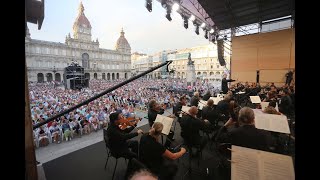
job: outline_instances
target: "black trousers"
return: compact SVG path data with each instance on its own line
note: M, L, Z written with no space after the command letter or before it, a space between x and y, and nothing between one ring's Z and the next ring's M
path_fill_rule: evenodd
M178 170L178 166L173 161L165 160L160 168L153 168L151 171L158 176L160 180L173 180Z

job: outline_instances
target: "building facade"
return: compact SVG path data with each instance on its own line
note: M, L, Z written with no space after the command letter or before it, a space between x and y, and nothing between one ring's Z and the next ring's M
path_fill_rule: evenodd
M29 31L25 40L26 61L28 72L28 80L34 82L49 82L53 80L58 81L64 80L63 79L64 68L66 67L74 61L76 62L85 69L85 77L91 79L103 79L107 80L124 79L129 78L131 75L130 69L131 65L131 48L126 38L125 39L123 28L120 34L120 36L116 43L114 50L100 48L98 39L92 41L91 25L84 13L84 7L82 3L80 3L77 17L73 25L73 36L72 38L69 32L65 39L65 43L53 42L31 39Z
M214 81L221 81L222 77L222 74L226 73L229 74L228 70L230 69L230 56L226 52L224 58L226 62L226 66L221 66L218 60L217 50L217 46L213 44L214 45L207 45L189 48L177 50L168 51L164 51L156 53L150 56L144 55L138 56L136 55L140 53L135 53L132 55L132 59L136 59L132 63L132 72L140 72L152 67L156 66L168 60L172 60L174 62L169 65L169 70L175 70L170 76L175 78L186 79L187 75L187 68L189 53L191 53L191 57L192 61L194 61L196 77L200 79L208 79ZM157 70L148 75L148 78L160 78L167 77L166 67Z

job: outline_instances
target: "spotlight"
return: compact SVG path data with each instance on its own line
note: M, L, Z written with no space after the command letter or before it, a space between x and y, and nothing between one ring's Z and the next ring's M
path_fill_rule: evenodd
M203 28L207 25L204 23L203 23L201 24L201 28Z
M179 8L179 4L175 3L174 3L172 7L173 12L174 11L177 11Z
M211 35L212 34L214 33L214 29L212 28L210 31Z
M152 0L146 0L146 7L149 12L152 12Z
M161 0L161 4L163 8L166 8L167 6L167 0Z
M182 17L184 21L184 25L185 29L188 29L188 20L187 16L182 16Z
M195 20L195 16L193 15L191 15L189 19L190 21L194 21Z
M208 38L208 30L205 30L205 35L204 36L207 40Z
M212 42L215 43L215 36L212 36Z
M196 25L196 29L195 32L198 36L199 34L199 25Z

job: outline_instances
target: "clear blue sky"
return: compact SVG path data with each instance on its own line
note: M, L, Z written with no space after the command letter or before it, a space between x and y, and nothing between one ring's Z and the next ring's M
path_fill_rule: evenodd
M179 49L209 44L208 40L204 38L204 33L200 27L200 34L196 35L194 31L195 27L189 21L189 29L183 28L183 21L180 15L175 12L171 14L172 22L168 21L165 17L166 11L157 0L153 0L153 12L148 12L145 6L145 0L82 0L85 9L84 13L90 22L92 27L92 40L98 38L100 43L100 48L110 49L114 49L116 41L120 35L121 28L124 27L125 35L132 48L132 52L136 51L149 54L164 50L175 49ZM72 31L72 27L76 17L77 17L80 0L45 0L45 16L41 30L36 29L38 25L27 23L31 34L31 38L35 39L58 42L65 42L65 36L69 33L73 36Z

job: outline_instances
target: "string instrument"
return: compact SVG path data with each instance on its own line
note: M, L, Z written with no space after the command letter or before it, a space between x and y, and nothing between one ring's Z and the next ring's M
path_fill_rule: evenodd
M116 125L118 125L121 130L123 130L127 128L129 126L135 126L141 119L142 121L142 118L130 117L128 118L124 118L117 121L116 120Z

